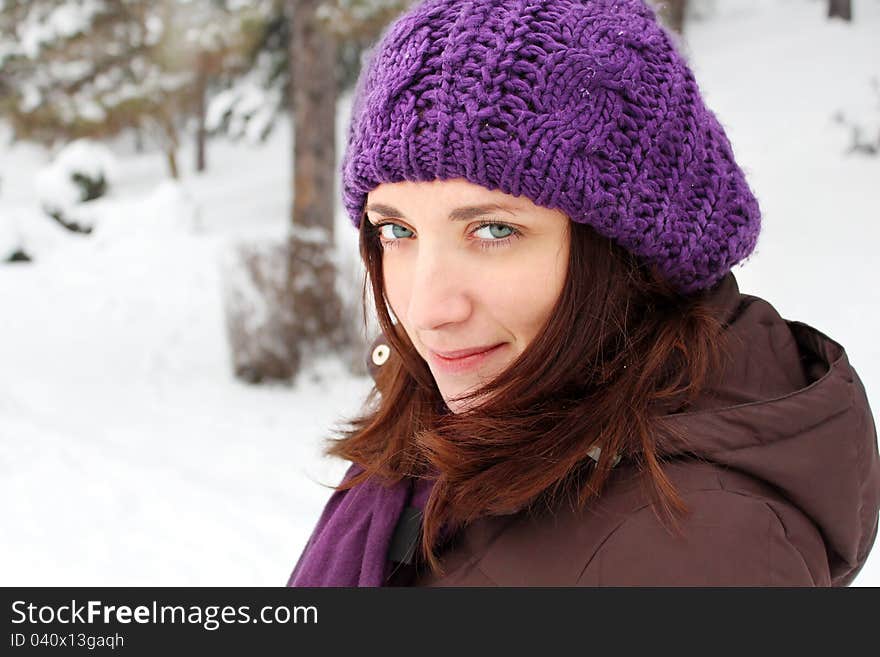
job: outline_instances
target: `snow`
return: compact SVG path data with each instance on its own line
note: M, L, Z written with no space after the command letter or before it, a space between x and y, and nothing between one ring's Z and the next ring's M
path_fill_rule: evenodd
M233 301L235 308L240 309L235 318L242 322L242 328L245 335L252 336L258 334L261 327L265 326L272 314L272 309L268 300L255 283L253 277L247 275L247 271L241 267L241 260L229 256L222 268L224 279L223 288ZM270 264L276 267L267 267L269 279L276 283L283 280L284 270L278 266L277 260L268 259ZM260 249L255 245L247 254L260 253L265 257L268 252Z
M0 295L5 307L0 355L0 414L2 494L12 501L3 514L5 535L17 537L3 545L0 579L8 584L117 585L284 584L326 491L314 482L334 484L346 464L323 462L317 444L344 412L355 412L370 386L364 377L349 377L337 361L320 362L296 389L279 386L252 387L232 379L222 310L223 264L239 240L277 240L285 235L288 129L279 125L278 138L261 150L213 143L209 150L210 176L198 177L185 164L193 161L192 151L180 153L185 176L180 183L168 181L161 154L135 155L118 144L120 168L112 196L82 205L94 207L97 229L91 237L69 236L53 249L40 249L34 265L6 264L0 270ZM18 184L34 176L47 156L33 145L17 144L0 155L0 216L27 207L29 220L54 229L54 223L39 214L35 195Z
M162 153L137 154L125 138L113 142L112 185L108 197L80 205L95 221L93 235L73 235L45 217L39 207L38 172L52 160L49 153L30 143L0 148L0 252L23 245L36 258L34 263L0 264L0 297L5 305L0 325L0 495L5 499L0 579L7 586L78 585L113 586L284 585L331 491L348 465L320 457L321 442L358 411L372 383L367 376L350 376L336 359L319 360L296 386L250 386L234 379L225 330L224 291L237 280L229 267L239 243L277 243L287 235L290 129L283 121L265 143L213 141L208 144L208 171L196 175L191 141L179 152L182 180L169 181ZM762 206L764 225L755 255L735 271L742 291L769 299L785 317L808 322L843 344L866 387L874 409L880 409L880 350L874 330L880 304L873 248L880 234L876 208L880 206L880 158L845 153L850 133L831 118L838 111L867 124L880 116L870 79L880 75L880 3L854 0L854 24L825 20L825 2L793 0L766 3L717 0L687 27L687 51L705 99L724 125ZM343 274L336 285L357 322L362 281L356 236L337 193L335 232ZM855 586L880 585L880 547L876 547ZM337 118L337 159L342 158L350 105L349 95L341 98Z
M144 38L144 43L148 45L154 45L160 41L164 32L164 24L161 18L155 14L149 14L145 21L146 34Z
M36 196L41 206L64 212L65 217L82 217L90 215L88 211L94 209L96 205L90 205L83 215L84 206L80 204L81 188L74 182L73 175L78 173L92 180L97 180L103 177L111 189L116 178L117 161L111 150L104 144L88 139L78 139L64 146L50 164L37 171L34 177ZM91 227L95 219L88 218L78 223Z
M39 107L42 102L42 94L35 86L27 85L21 89L22 99L20 102L19 107L22 112L30 112Z
M268 53L261 53L254 68L231 86L216 93L209 102L206 112L206 128L210 131L218 131L227 122L226 131L227 136L237 139L243 136L251 143L257 143L267 135L275 116L279 113L282 100L281 91L277 85L270 86L271 69L276 65Z
M205 123L208 130L215 130L220 124L224 115L230 112L238 100L239 94L238 90L233 88L223 90L215 95L211 100L207 107Z
M86 29L91 25L92 17L103 8L102 3L88 0L80 0L76 2L69 2L59 5L43 15L39 7L35 7L19 30L19 38L22 50L29 58L37 58L44 43L50 42L58 38L73 36Z

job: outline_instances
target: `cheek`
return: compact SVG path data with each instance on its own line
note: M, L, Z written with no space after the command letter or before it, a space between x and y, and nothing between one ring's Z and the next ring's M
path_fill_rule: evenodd
M555 306L564 284L564 265L545 258L531 262L528 266L518 268L504 279L504 284L496 286L497 306L508 320L510 327L517 330L530 341L538 332Z
M518 282L511 286L513 296L507 302L507 307L512 317L517 318L513 322L530 341L543 325L555 305L557 294L554 281L544 276L534 276Z

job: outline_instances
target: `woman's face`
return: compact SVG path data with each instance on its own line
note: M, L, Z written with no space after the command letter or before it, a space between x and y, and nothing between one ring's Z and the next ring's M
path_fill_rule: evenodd
M449 408L454 414L464 410L464 404L448 401L492 379L524 351L542 328L561 292L565 279L569 254L569 219L563 212L534 205L532 201L458 179L441 181L384 183L367 195L367 219L377 227L382 244L385 291L393 312L422 358L426 361ZM490 349L481 354L464 358L452 352Z

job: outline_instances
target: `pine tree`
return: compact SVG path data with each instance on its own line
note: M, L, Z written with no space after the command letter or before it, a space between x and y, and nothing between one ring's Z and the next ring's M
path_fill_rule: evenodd
M245 70L231 71L223 80L223 89L214 95L208 109L208 129L213 132L221 132L231 137L257 141L266 139L279 120L285 120L291 106L292 79L289 54L294 3L284 0L259 0L248 4L248 12L242 23L244 46ZM316 7L316 20L337 45L332 56L335 81L340 92L352 88L360 70L362 53L371 46L389 21L412 2L412 0L325 0Z
M222 133L234 139L245 138L252 142L262 141L268 137L280 117L284 116L287 108L288 63L287 58L290 24L285 9L285 0L259 0L248 4L240 13L239 34L242 43L238 65L227 67L216 76L206 115L206 129L213 133Z
M290 355L294 377L304 356L354 349L356 340L342 314L342 304L336 289L335 281L338 274L334 262L334 222L336 165L335 132L336 103L344 72L338 43L345 42L366 44L376 38L392 16L408 4L391 0L290 0L291 37L289 47L290 105L294 131L293 161L293 198L287 258L287 288L291 306L291 323L287 341L292 347Z
M226 313L236 375L253 383L269 379L295 380L301 368L318 355L335 352L355 368L362 365L362 358L353 356L359 346L353 323L343 316L342 300L337 295L334 228L336 163L335 141L336 100L340 92L354 83L359 72L362 52L373 43L390 20L410 3L406 0L264 0L251 4L253 10L244 28L250 45L248 69L243 75L229 77L226 88L214 96L208 110L208 127L236 137L265 138L280 117L293 122L290 228L287 243L259 251L242 250L242 279L250 281L247 296L232 292ZM255 294L264 300L261 305L274 309L264 326L248 328L239 320L248 308L240 299Z
M199 113L198 92L203 99L208 76L216 72L240 48L237 13L228 9L224 0L4 0L0 8L0 66L3 72L2 85L12 92L0 97L0 113L10 121L15 138L36 140L48 145L81 137L105 138L130 127L151 134L166 153L171 176L178 176L176 153L180 140L179 131L187 116Z

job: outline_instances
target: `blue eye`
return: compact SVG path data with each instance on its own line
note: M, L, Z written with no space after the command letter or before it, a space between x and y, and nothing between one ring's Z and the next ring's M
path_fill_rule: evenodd
M506 246L521 236L521 232L515 227L502 223L484 223L477 227L470 235L476 235L482 230L488 229L488 236L475 238L479 247L483 249ZM375 225L380 237L380 243L383 249L391 248L408 238L413 236L413 232L405 227L391 222L387 222ZM386 227L390 227L390 231L386 231Z
M493 238L500 239L508 237L516 231L511 226L504 224L497 223L495 224L485 224L479 227L474 233L476 235L480 231L486 228L492 229L497 228L510 231L510 232L504 234L498 235L492 230L489 231L489 235Z
M380 235L390 241L396 241L397 238L402 238L409 237L413 233L404 227L397 224L389 223L378 225ZM399 229L408 233L410 233L410 235L399 235L396 229ZM391 227L391 233L390 235L383 230L387 227Z

